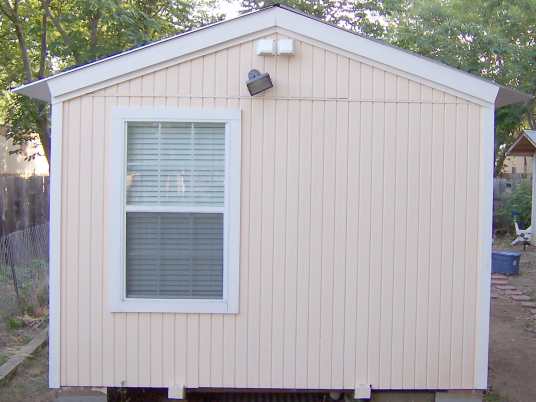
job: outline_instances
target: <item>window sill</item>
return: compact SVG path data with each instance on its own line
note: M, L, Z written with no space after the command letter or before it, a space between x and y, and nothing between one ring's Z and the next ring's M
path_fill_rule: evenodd
M203 313L226 314L238 314L238 306L232 306L227 300L200 300L178 299L132 299L118 299L110 303L110 312L138 312L161 313Z

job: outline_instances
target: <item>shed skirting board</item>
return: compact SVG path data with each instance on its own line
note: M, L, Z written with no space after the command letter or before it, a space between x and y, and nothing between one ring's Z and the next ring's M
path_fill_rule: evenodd
M51 159L50 168L50 223L49 246L49 367L49 388L60 388L60 315L61 299L60 295L61 275L60 271L61 251L61 208L62 188L61 183L62 161L62 134L63 102L53 102L51 105L51 146L50 155Z

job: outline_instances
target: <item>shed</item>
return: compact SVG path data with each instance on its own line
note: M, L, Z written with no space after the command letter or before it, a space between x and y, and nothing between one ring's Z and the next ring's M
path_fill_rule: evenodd
M168 38L18 87L15 92L52 103L52 159L50 290L50 386L167 387L170 397L183 398L185 390L343 392L365 400L377 391L485 390L487 386L494 124L494 107L526 100L528 96L426 58L338 28L286 7L276 5L226 21ZM262 92L252 97L247 87L248 76Z

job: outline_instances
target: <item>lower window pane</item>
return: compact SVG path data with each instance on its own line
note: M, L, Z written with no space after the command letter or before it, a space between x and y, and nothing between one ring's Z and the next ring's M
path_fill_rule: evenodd
M126 296L132 298L207 299L223 299L223 213L168 213L128 212L126 218Z

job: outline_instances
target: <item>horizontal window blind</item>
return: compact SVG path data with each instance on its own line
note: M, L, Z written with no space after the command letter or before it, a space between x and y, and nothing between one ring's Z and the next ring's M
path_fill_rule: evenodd
M223 299L224 195L225 161L225 123L177 122L128 122L127 127L126 233L126 298L180 299ZM206 207L212 207L210 213L206 211ZM182 212L181 208L189 209Z
M144 298L218 299L222 299L223 295L223 215L219 213L149 213L127 212L126 231L127 248L126 259L126 291L127 297Z
M221 123L153 123L137 122L128 124L127 139L127 205L146 205L223 206L224 200L225 138L225 125Z

